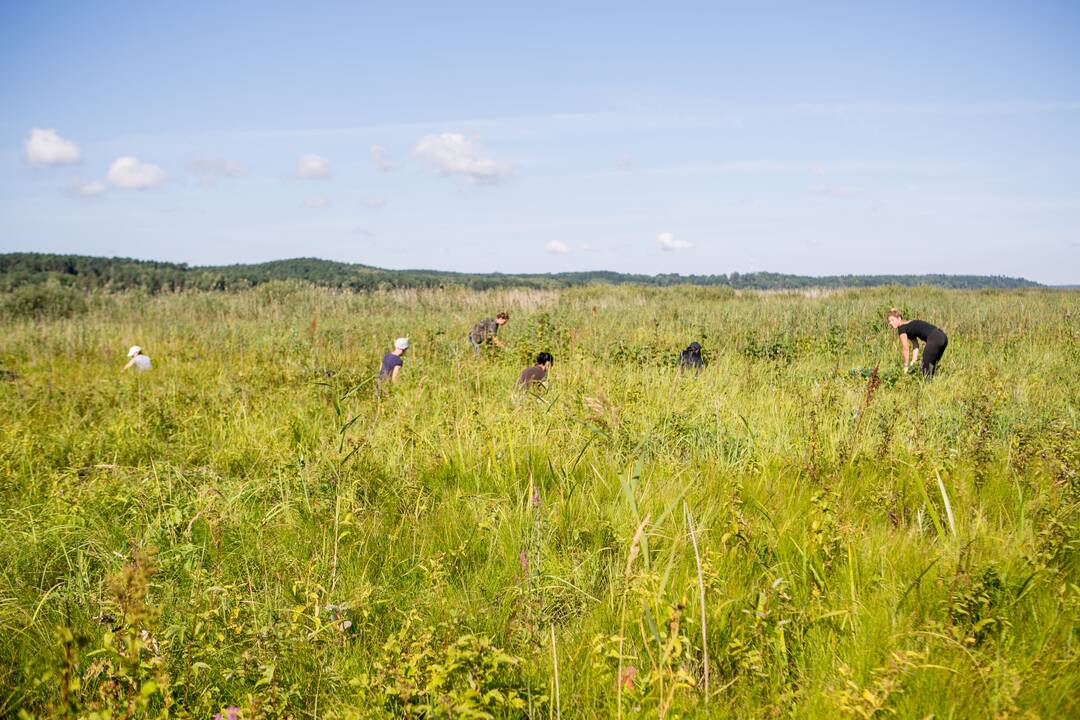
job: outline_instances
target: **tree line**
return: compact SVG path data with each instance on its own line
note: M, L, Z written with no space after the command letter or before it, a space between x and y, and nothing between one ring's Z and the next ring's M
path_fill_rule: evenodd
M947 288L1011 288L1036 287L1040 284L1025 279L1000 276L959 275L859 275L809 276L764 272L699 275L662 274L650 275L598 271L539 274L474 274L425 270L392 270L313 258L301 258L260 263L219 266L201 266L134 259L35 253L0 254L0 290L9 292L23 287L48 284L77 289L114 291L141 290L151 293L174 292L185 290L224 291L242 290L273 281L298 280L325 287L358 291L395 288L429 288L453 285L479 290L505 287L562 288L597 283L666 286L685 284L705 286L725 286L737 289L776 290L807 288L845 288L896 285L912 286L925 285Z

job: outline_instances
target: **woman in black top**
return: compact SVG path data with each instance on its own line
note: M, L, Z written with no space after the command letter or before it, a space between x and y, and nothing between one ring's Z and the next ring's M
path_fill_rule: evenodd
M914 364L919 354L919 340L923 342L921 369L925 379L929 380L933 377L937 366L948 344L948 338L942 330L931 324L921 320L905 321L898 310L894 308L887 313L888 322L898 333L900 339L905 367ZM910 346L914 345L913 352Z

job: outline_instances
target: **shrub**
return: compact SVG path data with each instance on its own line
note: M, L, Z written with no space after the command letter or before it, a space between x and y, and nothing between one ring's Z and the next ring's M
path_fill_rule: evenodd
M84 294L77 290L52 284L20 287L0 299L0 314L11 318L37 320L67 318L85 313L88 307Z

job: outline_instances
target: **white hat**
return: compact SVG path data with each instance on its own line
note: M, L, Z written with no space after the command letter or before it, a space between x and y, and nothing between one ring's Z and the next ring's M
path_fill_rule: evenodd
M400 350L405 350L409 348L409 342L408 338L402 337L395 340L394 345L395 349Z
M135 345L129 349L128 354L127 352L128 357L133 357L141 353L143 349L139 346Z

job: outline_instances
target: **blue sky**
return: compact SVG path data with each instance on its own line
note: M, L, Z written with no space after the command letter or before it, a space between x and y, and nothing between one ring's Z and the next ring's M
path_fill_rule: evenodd
M621 3L4 3L0 15L0 250L116 255L208 264L313 256L382 266L506 272L605 269L634 272L724 273L766 270L807 274L940 272L1020 275L1048 283L1080 283L1080 3L772 3Z

